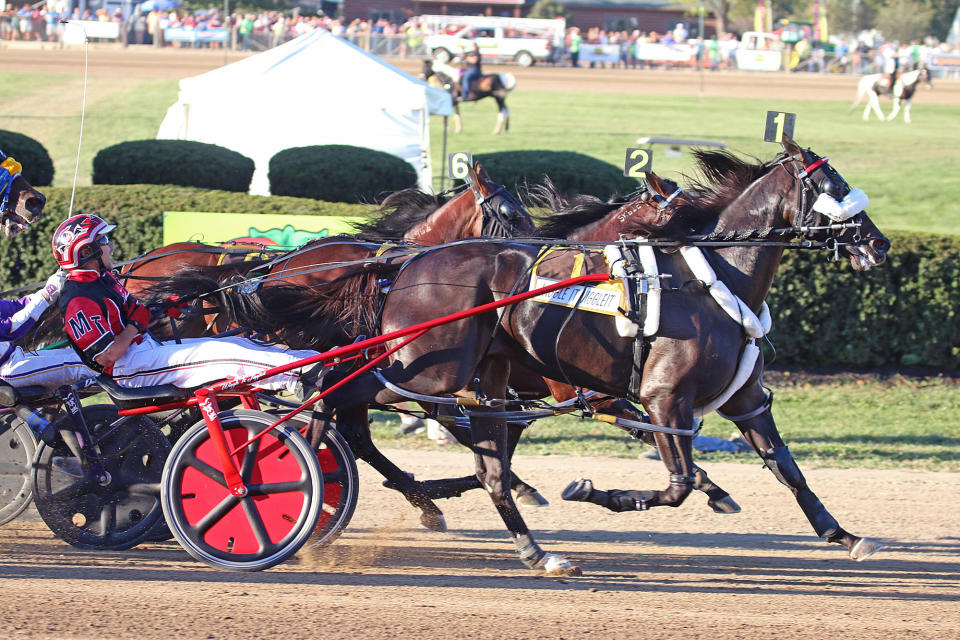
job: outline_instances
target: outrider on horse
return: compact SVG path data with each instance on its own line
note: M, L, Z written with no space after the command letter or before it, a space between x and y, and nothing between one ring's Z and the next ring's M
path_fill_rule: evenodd
M432 85L450 92L453 104L455 132L459 134L462 130L462 121L459 107L459 103L491 97L496 101L498 109L498 118L492 134L506 133L509 129L510 112L506 105L506 95L516 87L516 80L512 73L494 74L477 74L470 84L469 92L461 91L460 70L428 58L423 63L422 78Z
M520 559L529 566L548 569L570 567L570 562L541 550L526 527L509 491L510 454L503 416L509 374L514 362L547 377L642 403L655 427L683 437L673 463L678 465L666 490L645 492L642 499L648 507L681 504L695 483L690 441L695 415L717 409L734 421L778 480L787 485L818 535L846 547L855 560L871 556L881 545L844 531L808 486L776 428L761 378L763 362L758 343L765 330L763 303L786 246L820 247L849 258L854 269L866 269L883 263L889 243L863 211L866 201L861 191L851 189L828 161L784 138L784 151L771 161L752 165L722 151L696 154L705 179L682 197L671 194L669 222L660 229L648 222L659 206L637 201L632 208L654 207L627 232L650 238L635 245L668 246L654 252L657 274L670 274L668 287L662 288L655 334L630 336L618 328L615 315L586 311L580 304L596 293L582 288L565 306L550 299L522 301L505 310L432 328L422 339L406 343L391 355L392 364L383 370L365 373L325 398L337 410L339 430L363 429L351 419L352 409L370 402L388 404L410 398L465 392L479 405L469 414L479 477L515 541ZM590 255L586 248L547 251L541 246L480 240L436 248L407 261L394 279L380 315L379 331L386 333L458 310L501 299L530 287L534 270L543 278L609 269L608 261ZM635 304L637 324L646 324L641 295ZM639 279L650 279L649 269L632 265ZM328 375L328 385L344 376ZM635 244L619 242L628 253Z

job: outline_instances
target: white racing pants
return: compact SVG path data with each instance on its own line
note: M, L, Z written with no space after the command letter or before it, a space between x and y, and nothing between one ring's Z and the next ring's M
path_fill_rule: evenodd
M302 350L288 350L281 347L262 345L242 337L183 339L182 344L158 342L146 335L140 344L132 344L113 366L112 378L123 387L137 387L170 384L183 388L198 387L223 380L261 374L268 369L316 355L316 351ZM284 390L294 393L300 370L294 369L257 382L256 386L269 390Z
M70 348L64 348L25 352L18 346L11 351L9 358L0 367L0 377L13 387L40 386L50 389L55 389L61 386L75 384L83 380L96 377L98 374L83 364L76 352Z

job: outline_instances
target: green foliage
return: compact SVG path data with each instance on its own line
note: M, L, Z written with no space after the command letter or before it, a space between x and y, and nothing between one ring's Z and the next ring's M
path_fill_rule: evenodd
M33 186L47 186L53 182L54 169L51 158L44 146L36 140L21 134L9 131L0 130L0 151L18 161L22 166L22 176Z
M892 245L886 265L863 272L852 271L847 260L824 265L822 252L787 252L768 299L774 319L771 339L777 350L777 363L792 366L885 367L920 366L952 371L960 370L960 313L956 302L960 297L960 238L927 234L890 233Z
M270 190L272 194L320 199L332 202L375 202L379 193L401 190L417 185L417 175L411 165L398 157L376 150L346 145L317 145L283 150L271 158L269 165Z
M606 199L615 194L626 194L634 191L640 186L635 180L624 177L620 168L584 154L568 151L533 150L529 151L507 151L474 155L474 159L486 169L493 180L513 189L519 184L539 182L546 174L560 191L571 194L587 194Z
M905 43L913 41L922 41L924 37L930 34L934 10L927 2L912 0L891 0L877 8L876 26L882 33L886 40Z
M537 0L530 10L527 17L531 18L552 19L558 17L562 17L567 18L571 14L559 0Z
M78 188L73 211L96 214L119 227L110 235L116 242L118 260L131 258L162 245L162 215L164 211L191 211L278 214L305 214L339 216L366 215L369 209L362 206L286 197L264 197L220 191L209 191L183 187L134 185L130 186L99 186ZM12 240L5 240L4 250L0 254L0 289L7 289L43 280L58 267L53 258L50 242L53 232L62 220L66 218L70 200L70 190L65 188L44 189L47 201L42 219Z
M121 143L102 149L93 160L93 184L141 184L174 185L238 192L248 192L255 166L252 160L234 151L215 145L183 140L141 140Z

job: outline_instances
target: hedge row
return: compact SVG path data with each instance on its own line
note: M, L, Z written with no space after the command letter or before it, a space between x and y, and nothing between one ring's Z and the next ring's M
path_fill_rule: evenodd
M139 184L174 185L244 193L248 192L255 167L254 161L239 153L216 145L184 140L143 140L123 142L100 150L93 160L92 184L117 185Z
M132 185L82 187L77 190L73 211L97 214L112 223L119 223L118 229L111 234L115 241L120 261L162 246L162 212L167 211L185 211L346 216L369 215L370 208L362 205L323 202L304 198L253 196L230 192L202 190L186 187ZM47 188L42 191L47 197L43 218L13 240L0 239L3 246L0 252L0 291L44 279L58 267L52 257L50 241L54 230L67 215L70 201L70 188Z
M826 263L823 252L790 251L786 254L768 299L775 320L771 338L777 350L777 363L796 366L886 367L919 366L948 371L960 371L960 236L941 236L913 233L889 233L892 244L887 263L866 272L854 272L846 259L834 264Z
M640 185L638 181L623 176L622 168L580 153L565 151L535 150L523 150L478 154L474 155L474 161L482 165L494 181L504 185L515 192L517 186L526 183L533 184L541 181L544 175L549 176L555 187L564 193L592 195L605 200L615 194L625 195L637 190Z
M52 160L43 145L34 139L15 132L0 130L0 149L5 155L13 157L23 166L22 173L25 179L33 186L46 186L52 183L54 172Z

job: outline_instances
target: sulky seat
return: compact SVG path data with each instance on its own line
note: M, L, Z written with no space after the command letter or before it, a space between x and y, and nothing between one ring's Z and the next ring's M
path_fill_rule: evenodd
M161 404L189 398L193 395L193 390L177 387L171 384L130 388L121 386L112 378L103 374L97 378L97 382L119 408L124 409L131 409L150 405Z

